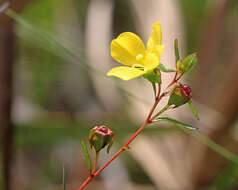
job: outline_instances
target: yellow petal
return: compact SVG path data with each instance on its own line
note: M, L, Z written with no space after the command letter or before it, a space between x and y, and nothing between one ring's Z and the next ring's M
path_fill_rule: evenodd
M120 63L128 66L132 66L135 64L140 64L140 61L139 61L135 58L139 55L144 56L145 54L145 47L141 39L136 34L129 32L125 32L118 36L116 39L112 40L111 45L111 56Z
M107 76L114 76L124 80L129 80L140 76L145 74L145 71L142 71L138 69L124 66L120 66L122 67L116 67L110 70L107 74Z
M148 51L155 53L158 56L160 56L163 50L163 47L161 47L162 36L161 27L160 23L158 21L154 24L153 24L152 28L152 32L147 43L147 47Z
M161 55L165 47L164 45L157 45L156 48L156 53L160 55L159 56Z
M159 64L160 60L158 56L153 53L147 53L145 61L145 68L144 66L146 73L147 73L151 71L156 68Z
M155 45L160 45L162 40L162 36L161 27L160 23L158 21L154 24L153 24L152 28L152 32L149 38L147 45L147 49L155 47L153 46Z

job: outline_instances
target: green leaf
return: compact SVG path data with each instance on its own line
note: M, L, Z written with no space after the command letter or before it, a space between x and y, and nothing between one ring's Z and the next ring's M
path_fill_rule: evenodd
M144 75L142 75L152 83L157 83L161 84L161 78L160 71L157 69L156 69L151 72Z
M65 169L63 165L63 167L63 190L66 190L66 182Z
M198 114L195 109L192 103L191 98L188 102L190 108L193 114L198 121L199 119L199 118Z
M81 139L81 144L84 154L88 167L90 172L92 171L92 165L90 157L88 153L88 151L84 141L82 140Z
M172 123L178 126L183 127L194 130L198 129L197 128L188 124L184 123L168 117L158 117L160 118L156 118L155 121L161 121L159 120L164 121L171 123Z
M179 65L178 70L182 72L183 74L191 71L196 64L198 60L197 57L197 53L194 53L189 55L182 61L183 62Z
M164 72L176 72L176 69L170 68L168 68L161 63L160 63L158 67L158 69L159 69Z
M176 59L176 64L180 59L178 47L178 39L175 39L174 42L175 55Z

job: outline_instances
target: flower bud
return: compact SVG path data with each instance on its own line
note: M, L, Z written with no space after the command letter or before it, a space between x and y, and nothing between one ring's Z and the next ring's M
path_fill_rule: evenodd
M93 146L96 152L98 152L106 146L108 145L107 149L107 153L109 153L109 151L113 143L114 139L114 135L113 131L108 128L109 127L103 126L95 126L94 128L90 130L88 137L89 142L92 148Z
M170 99L169 97L168 105L175 105L175 107L181 106L182 105L186 103L190 100L192 96L191 95L191 91L192 91L190 87L187 85L183 85L179 83L172 91L170 94Z
M198 60L197 57L197 53L194 53L189 55L183 60L184 61L180 60L178 61L176 65L177 70L182 73L184 74L185 73L189 72L196 64Z

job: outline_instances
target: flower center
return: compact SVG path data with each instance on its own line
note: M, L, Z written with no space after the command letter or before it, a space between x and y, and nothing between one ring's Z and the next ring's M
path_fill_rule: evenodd
M139 69L143 71L144 71L144 55L142 54L138 54L136 57L137 62L135 65L134 63L132 67L135 68Z
M136 60L139 61L143 61L144 56L142 54L138 54L136 57Z

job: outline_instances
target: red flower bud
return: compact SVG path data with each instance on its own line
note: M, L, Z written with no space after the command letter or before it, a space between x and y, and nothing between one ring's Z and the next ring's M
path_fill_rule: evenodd
M182 85L180 82L179 84L183 93L186 97L191 97L189 98L193 97L191 95L192 90L191 89L188 85Z
M178 83L178 85L171 91L169 100L168 105L174 105L176 107L180 106L186 103L192 98L191 94L192 90L191 89L188 85L184 85L180 83Z
M91 147L94 147L95 151L98 152L106 146L108 145L107 150L108 153L113 143L114 139L114 135L113 131L108 128L109 127L103 126L97 126L90 130L88 137L88 139L90 143Z

